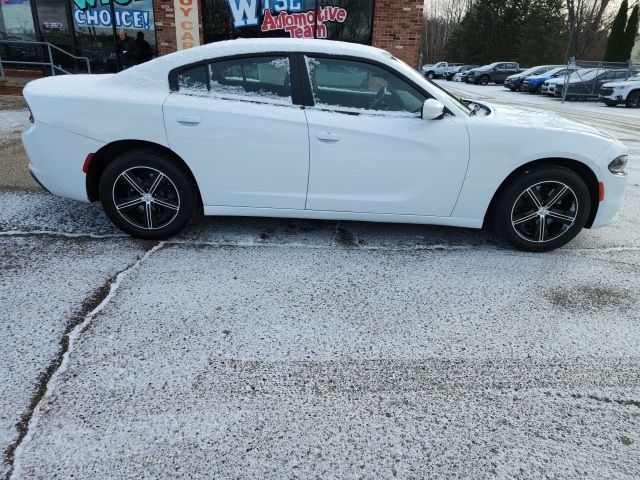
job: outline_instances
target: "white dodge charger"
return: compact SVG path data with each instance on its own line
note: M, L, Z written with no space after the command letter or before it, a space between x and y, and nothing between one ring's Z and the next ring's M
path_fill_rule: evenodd
M571 240L584 228L600 227L612 222L620 207L626 182L627 151L620 142L590 127L552 115L489 104L470 103L454 97L387 52L371 47L323 40L251 39L215 43L168 55L116 74L61 76L32 81L24 89L33 124L22 134L32 174L50 193L83 201L100 201L107 215L117 226L134 237L153 239L167 238L184 228L200 207L206 215L260 216L432 224L477 228L489 226L519 248L534 251L552 250Z

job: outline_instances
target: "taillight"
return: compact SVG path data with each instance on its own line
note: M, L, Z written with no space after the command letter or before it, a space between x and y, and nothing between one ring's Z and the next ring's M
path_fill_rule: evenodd
M84 174L88 173L91 163L92 160L94 156L94 153L89 153L86 158L83 164L82 170Z

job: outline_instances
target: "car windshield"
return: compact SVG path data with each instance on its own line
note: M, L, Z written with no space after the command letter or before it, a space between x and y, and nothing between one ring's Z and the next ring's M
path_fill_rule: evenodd
M532 75L539 71L543 71L543 67L531 67L520 74L527 76Z
M550 77L560 72L566 68L567 67L556 67L558 68L554 68L544 73L545 75Z
M601 68L594 68L596 69L580 70L575 72L571 75L570 80L577 81L585 81L594 79L598 76L607 71Z
M392 58L397 64L400 71L419 85L428 82L429 84L445 94L449 98L462 110L469 115L473 115L473 111L464 102L435 83L426 79L415 70L403 61L393 57Z

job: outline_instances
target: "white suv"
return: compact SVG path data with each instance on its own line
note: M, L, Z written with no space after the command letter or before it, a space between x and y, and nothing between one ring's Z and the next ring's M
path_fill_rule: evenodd
M628 107L633 108L640 108L640 72L625 81L612 82L602 85L599 97L607 106L615 106L619 104L624 104Z

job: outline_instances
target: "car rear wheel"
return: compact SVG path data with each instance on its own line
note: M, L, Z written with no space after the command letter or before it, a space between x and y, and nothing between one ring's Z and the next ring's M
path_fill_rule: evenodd
M482 85L488 85L489 81L490 80L488 75L482 75L479 80L479 83Z
M548 251L561 247L573 239L585 227L591 207L591 198L586 184L576 172L560 167L542 167L527 172L513 179L503 190L497 199L493 213L493 223L498 233L502 234L510 244L521 250L537 252Z
M626 102L626 106L630 108L640 108L640 90L637 90L630 92L627 98Z
M99 193L101 202L107 215L116 226L133 237L144 239L165 239L181 231L191 220L196 208L196 190L188 174L163 154L151 150L137 149L120 155L108 165L100 180Z

